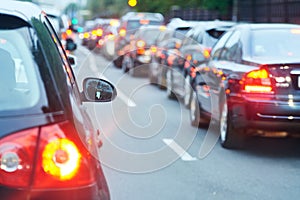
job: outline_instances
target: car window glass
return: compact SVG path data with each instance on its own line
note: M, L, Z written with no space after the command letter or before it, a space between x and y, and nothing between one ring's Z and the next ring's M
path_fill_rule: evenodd
M35 67L35 63L33 59L31 51L32 43L28 40L29 36L28 27L19 27L21 28L9 29L0 29L0 57L1 61L0 76L0 111L9 110L31 108L37 104L39 100L41 95L38 82L38 78Z
M252 38L252 56L257 57L265 57L279 59L285 59L289 57L299 58L300 56L299 45L300 47L300 38L299 29L271 29L267 30L259 30L253 31Z
M230 37L226 43L221 54L220 59L225 60L233 61L237 59L237 50L239 46L240 37L241 35L240 31L235 31Z
M58 93L59 91L60 98L67 99L68 97L68 92L67 94L68 89L66 84L67 82L67 78L64 70L62 66L62 60L61 58L57 47L53 41L52 36L49 32L48 30L42 22L36 19L33 19L32 22L36 30L43 53L44 58L45 56L46 63L51 71L50 73L52 74L56 84L59 84L59 87L57 87ZM62 101L65 105L65 106L69 106L68 102ZM53 103L58 101L57 100L53 102L51 99L50 103L55 104ZM48 98L52 98L50 94L48 94ZM47 70L49 69L44 69ZM56 105L51 105L54 106Z
M151 28L147 28L142 30L137 33L137 38L144 40L147 44L147 45L150 44L154 44L154 43L158 37L161 31L157 28L158 29Z
M225 33L218 41L214 46L211 52L211 58L214 60L220 59L219 58L221 51L227 40L230 36L232 33L233 32L229 31Z

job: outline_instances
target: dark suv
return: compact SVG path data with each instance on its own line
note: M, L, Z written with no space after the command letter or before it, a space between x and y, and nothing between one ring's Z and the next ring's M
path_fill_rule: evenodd
M83 92L79 90L67 56L56 34L45 13L40 10L36 5L27 2L10 1L0 5L0 57L1 61L0 86L0 176L0 189L1 199L110 199L108 187L97 154L98 148L101 143L97 138L97 132L83 106L82 102L102 102L111 101L116 95L115 89L109 82L95 78L86 78L83 82Z

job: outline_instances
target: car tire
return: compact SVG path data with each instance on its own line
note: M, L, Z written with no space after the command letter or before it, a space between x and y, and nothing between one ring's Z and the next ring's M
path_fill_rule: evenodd
M222 147L229 149L238 149L243 147L245 139L245 137L243 134L243 132L244 130L240 128L235 128L233 123L232 118L229 111L228 106L226 101L225 100L221 107L221 112L219 125L220 135L220 140Z
M191 100L192 96L192 92L193 92L192 88L190 84L190 77L188 76L185 77L184 88L185 92L183 100L184 104L184 105L186 108L190 108Z
M157 65L157 63L154 63L154 62L150 64L149 67L149 76L148 74L150 84L155 85L158 83L157 77L154 75L153 70L154 70L153 67L154 69L153 65Z
M197 97L197 93L194 91L192 91L192 95L191 99L190 106L189 110L190 116L191 125L196 127L200 127L205 126L208 124L208 120L205 118L203 116L201 112L201 107Z
M166 76L166 85L167 97L170 99L175 99L176 97L175 93L173 92L172 83L172 73L171 69L167 71Z
M158 71L159 71L158 73L157 82L159 89L164 90L166 90L166 80L165 69L162 67L160 67Z
M122 68L123 57L125 56L120 55L122 56L119 56L115 59L113 61L114 65L118 68Z
M129 62L129 57L128 56L124 56L123 60L122 58L122 63L121 67L123 72L126 73L129 71L129 67L128 67L130 60Z

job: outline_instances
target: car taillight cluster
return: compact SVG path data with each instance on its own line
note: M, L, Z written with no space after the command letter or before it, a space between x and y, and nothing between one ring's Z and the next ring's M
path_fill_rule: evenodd
M146 44L145 41L141 40L138 40L136 43L137 50L137 54L142 55L145 53L145 48Z
M0 184L3 185L15 187L32 187L33 189L50 188L57 188L81 186L90 184L95 181L95 171L90 167L92 158L84 146L71 123L65 122L42 127L30 129L12 134L0 140Z
M242 80L241 81L243 92L250 93L266 93L273 94L274 92L274 87L269 73L266 68L262 68L260 69L251 71L245 74Z
M126 29L123 28L119 30L119 34L121 37L125 37L126 35Z

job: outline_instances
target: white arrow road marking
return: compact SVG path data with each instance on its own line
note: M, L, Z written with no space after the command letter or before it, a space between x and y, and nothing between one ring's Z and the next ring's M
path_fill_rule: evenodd
M179 145L172 139L163 139L163 142L169 146L174 152L178 154L183 161L194 161L198 159L194 157L193 157L189 154Z

